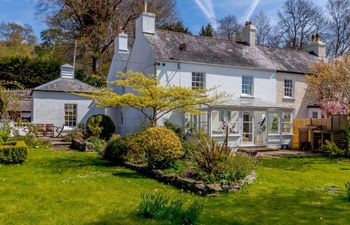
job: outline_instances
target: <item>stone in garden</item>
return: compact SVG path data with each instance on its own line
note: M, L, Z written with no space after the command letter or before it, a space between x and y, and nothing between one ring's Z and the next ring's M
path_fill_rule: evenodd
M211 192L218 192L222 191L222 187L218 184L211 184L207 185L208 190Z

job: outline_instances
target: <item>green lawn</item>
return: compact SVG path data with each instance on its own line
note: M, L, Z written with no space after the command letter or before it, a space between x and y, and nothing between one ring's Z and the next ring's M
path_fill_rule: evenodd
M95 154L74 152L56 152L48 150L31 150L28 161L22 165L10 166L0 166L0 225L15 224L23 225L28 224L93 224L163 224L156 221L137 218L136 211L141 193L158 189L173 195L183 194L190 202L196 197L142 176L130 170L118 167L111 167ZM350 203L344 200L344 184L346 180L350 180L350 161L331 161L326 158L310 158L296 159L271 159L260 162L257 180L251 185L245 188L240 193L223 195L213 198L202 198L206 203L205 209L200 218L200 224L343 224L350 224ZM330 191L323 189L332 186L339 187L339 192Z

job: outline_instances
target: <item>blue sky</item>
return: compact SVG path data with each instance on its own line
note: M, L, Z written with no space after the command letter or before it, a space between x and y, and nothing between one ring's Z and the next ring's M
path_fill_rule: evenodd
M177 0L177 9L179 15L187 26L195 33L197 33L202 25L210 22L215 23L214 21L223 17L229 14L233 14L243 23L250 15L262 10L266 12L271 18L273 23L276 18L276 12L283 4L284 0ZM0 22L5 21L7 22L12 21L23 24L27 23L33 27L36 35L40 38L40 31L46 28L45 26L35 14L35 0L0 0ZM322 6L326 4L327 0L311 0L318 5Z

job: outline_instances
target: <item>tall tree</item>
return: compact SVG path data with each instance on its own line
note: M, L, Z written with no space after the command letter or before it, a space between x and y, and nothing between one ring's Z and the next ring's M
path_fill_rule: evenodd
M328 38L327 42L328 46L329 54L334 57L340 56L349 51L350 43L350 0L329 0L326 7L328 13L330 17L328 27Z
M4 22L0 23L0 39L2 39L6 41L6 45L12 48L17 53L23 53L26 55L30 55L35 46L36 38L34 34L33 35L33 30L31 26L27 24L22 25L14 22L9 22L7 23Z
M199 36L204 36L213 37L214 35L214 30L213 26L209 23L206 25L201 27L201 29L199 33Z
M189 30L189 28L185 27L181 21L176 21L178 22L170 23L165 23L159 26L158 28L162 30L172 31L174 32L178 32L188 34L192 35L190 34L192 34Z
M262 11L258 12L260 13L255 14L252 18L252 20L254 24L256 27L256 44L261 45L268 45L269 43L269 39L271 38L271 34L272 28L271 26L269 17Z
M278 25L283 33L283 39L285 46L290 47L294 49L303 49L308 41L312 34L317 32L322 34L326 26L326 20L324 19L322 10L309 0L287 0L284 4L281 10L278 11L278 19L279 17Z
M144 9L144 5L143 1L135 0L96 0L92 1L70 0L39 0L37 5L38 11L44 15L50 28L60 29L67 33L71 34L73 38L79 41L79 45L84 47L86 51L91 53L92 64L92 69L95 74L101 72L101 59L110 48L116 35L123 30L129 32L130 36L134 36L134 23L136 19ZM149 11L156 13L157 23L166 22L175 17L175 0L149 0Z
M96 104L105 107L124 107L133 108L144 114L145 118L147 118L152 126L157 126L157 121L170 112L178 111L198 114L202 112L198 109L198 105L205 104L211 104L219 102L228 96L224 93L219 93L213 90L201 89L194 89L186 87L174 86L161 86L159 80L154 75L146 76L142 73L130 72L126 74L119 73L118 75L121 79L115 82L116 85L133 90L133 92L120 95L109 89L102 89L88 93L77 93L77 95L90 98L94 100Z
M234 41L235 39L236 33L240 30L242 26L239 23L237 19L234 15L229 15L219 20L218 23L217 35L222 38L226 39L230 41Z

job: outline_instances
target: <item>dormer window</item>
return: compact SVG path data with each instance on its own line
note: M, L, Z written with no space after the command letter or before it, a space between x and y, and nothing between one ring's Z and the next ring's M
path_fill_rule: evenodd
M289 80L288 79L284 80L284 96L288 98L292 98L294 97L293 94L294 96L293 80Z
M251 76L242 76L242 93L243 95L247 95L252 96L253 94L253 77Z

